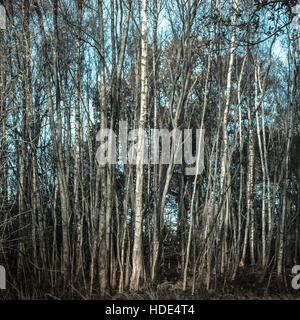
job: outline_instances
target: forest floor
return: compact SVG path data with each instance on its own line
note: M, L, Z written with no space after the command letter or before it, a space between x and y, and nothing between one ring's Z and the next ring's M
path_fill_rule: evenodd
M207 290L201 281L195 281L195 289L193 295L191 288L193 287L192 280L192 276L188 281L188 289L185 291L182 290L182 281L178 281L176 275L170 276L160 282L156 286L152 285L146 285L141 292L132 294L132 293L115 294L111 298L115 299L142 300L300 300L300 290L293 289L291 283L292 277L287 270L283 281L278 280L276 273L270 273L265 275L262 281L262 271L256 267L249 266L239 269L234 280L229 280L224 277L216 277L210 281L211 289Z
M300 300L300 290L297 291L293 289L285 288L284 285L277 285L274 283L269 284L264 283L252 282L252 279L243 281L235 281L225 284L218 283L218 287L208 290L199 286L195 290L193 295L190 288L185 291L182 290L182 282L173 283L167 281L154 286L150 285L145 287L141 292L132 294L133 293L124 293L122 294L118 293L112 297L112 299L121 300Z
M81 284L65 285L59 285L55 288L51 288L44 282L43 287L33 285L34 281L30 283L34 286L29 288L26 284L23 288L17 288L0 291L0 300L97 300L101 299L108 300L300 300L300 290L293 289L291 283L292 277L287 271L283 281L279 281L275 273L267 274L262 282L262 272L252 267L246 267L238 271L234 280L229 280L224 277L214 277L210 283L210 289L206 290L205 286L199 279L194 282L194 292L192 295L192 276L188 280L186 292L182 290L182 281L178 279L181 275L173 273L162 275L157 284L145 284L140 292L134 293L125 292L119 294L117 289L108 293L105 297L100 297L96 286L91 296L87 287Z

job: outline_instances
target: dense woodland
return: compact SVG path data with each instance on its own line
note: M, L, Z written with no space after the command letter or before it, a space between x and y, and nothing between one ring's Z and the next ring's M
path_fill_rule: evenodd
M300 262L300 110L299 105L300 59L299 38L300 32L296 1L200 0L1 0L6 13L6 28L0 31L0 261L7 271L7 290L0 291L1 299L120 298L152 298L209 297L217 292L239 294L250 292L263 296L274 290L279 294L291 290L291 268ZM129 130L174 129L204 129L204 170L199 175L185 175L186 163L176 164L173 156L167 164L122 163L99 165L95 156L100 143L96 137L100 129L111 128L118 138L120 121L127 121ZM137 154L142 153L143 137L128 143L137 145ZM174 140L170 151L174 154Z

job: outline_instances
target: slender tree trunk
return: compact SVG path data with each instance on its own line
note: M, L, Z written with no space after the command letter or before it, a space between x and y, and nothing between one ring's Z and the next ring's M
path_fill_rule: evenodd
M146 122L147 104L147 31L147 0L143 0L142 5L142 9L141 44L142 48L141 59L141 102L140 107L139 130L141 130L141 134L138 138L137 154L136 181L135 219L134 240L132 258L133 268L130 283L130 291L138 291L143 280L144 276L144 268L142 246L142 232L143 210L143 182L144 178L143 165L143 160L145 156L145 140L143 134Z

